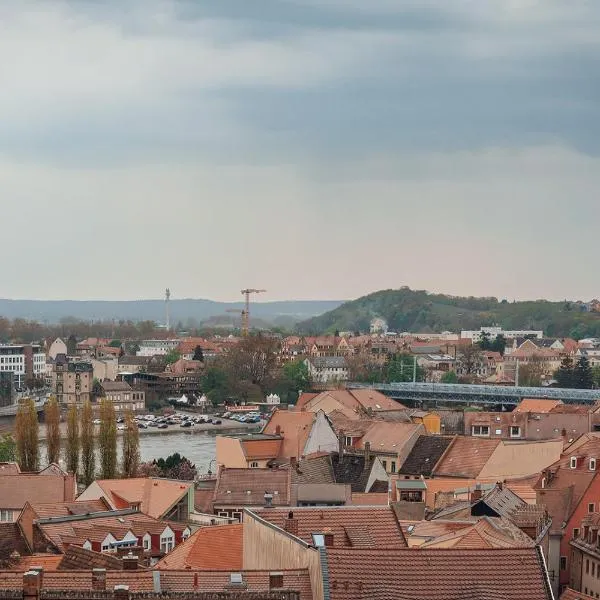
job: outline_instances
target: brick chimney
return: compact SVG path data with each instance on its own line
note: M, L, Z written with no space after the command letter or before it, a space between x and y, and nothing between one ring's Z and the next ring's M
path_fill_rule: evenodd
M129 600L129 586L125 585L116 585L114 588L114 600Z
M92 571L92 590L101 591L106 591L106 569L102 568L94 568Z
M293 511L290 511L286 519L284 519L284 530L289 533L297 537L298 535L298 519L294 517Z
M123 570L126 571L138 570L138 556L137 556L130 553L123 557L122 560Z
M265 508L271 508L273 505L273 494L267 491L265 491L264 496L264 504Z
M31 570L23 573L23 600L38 600L40 596L43 579L43 572L38 570Z
M281 426L279 425L277 425L275 430L275 434L279 436L280 434L281 436Z
M476 502L480 500L483 496L483 491L480 484L476 484L475 489L472 491L471 496L471 503Z
M293 456L291 457L290 458L290 464L292 469L296 470L298 466L297 463L297 457Z

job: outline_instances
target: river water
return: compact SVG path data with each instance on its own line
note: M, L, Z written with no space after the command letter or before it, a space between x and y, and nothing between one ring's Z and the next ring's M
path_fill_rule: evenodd
M234 430L220 431L203 431L183 432L179 431L175 432L144 434L140 434L140 453L142 462L150 461L154 459L164 458L176 452L188 458L196 467L199 474L205 474L209 468L215 473L215 457L216 435L221 434L250 433L249 428L238 431ZM40 451L41 464L46 465L46 443L42 441ZM121 436L117 440L119 459L121 452ZM99 466L99 457L97 457L95 466ZM65 467L63 459L60 466Z

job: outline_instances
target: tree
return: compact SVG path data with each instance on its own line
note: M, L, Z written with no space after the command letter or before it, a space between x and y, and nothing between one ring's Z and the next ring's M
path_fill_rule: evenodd
M130 408L125 414L125 429L123 433L122 444L122 471L123 477L129 478L136 477L138 470L140 461L139 438L139 431L134 419L133 413Z
M573 381L574 387L581 389L592 389L594 383L592 370L588 358L583 354L578 360L574 368L573 375Z
M557 382L558 387L565 388L570 388L574 387L574 364L572 358L567 355L562 361L559 367L559 369L555 372L554 376Z
M93 379L93 380L91 393L92 397L96 400L101 397L104 396L104 390L102 386L102 383L96 378Z
M544 362L540 357L534 354L530 358L526 363L519 363L518 380L518 385L529 387L541 387L546 370Z
M490 350L497 352L504 356L507 341L503 334L498 334L494 340L490 345Z
M416 363L416 357L408 354L401 353L395 355L390 358L384 369L384 382L388 383L397 382L410 382L414 379L417 381L424 381L425 377L425 370Z
M80 417L81 449L82 475L84 485L88 486L95 480L95 433L93 419L93 409L90 401L86 400L83 404Z
M114 339L110 341L108 345L113 348L121 348L121 340L117 339Z
M0 437L0 462L14 462L16 459L16 443L12 435L8 433L4 434Z
M594 387L596 388L600 387L600 366L596 366L592 368L592 374L594 383Z
M195 466L191 461L178 453L174 453L165 459L161 458L152 462L158 469L160 477L183 480L194 480L198 472Z
M458 378L457 374L453 371L449 371L445 372L442 376L440 380L441 383L452 384L458 383Z
M205 369L201 379L201 388L203 392L211 401L215 405L225 402L230 394L230 384L228 375L221 363L215 363Z
M39 466L39 428L36 409L33 399L28 399L19 406L16 416L15 425L15 432L17 459L22 471L31 472L37 471Z
M69 356L75 356L77 353L77 340L76 338L72 333L68 338L66 343L67 347L67 352Z
M311 389L311 381L307 365L299 359L285 364L281 370L281 375L274 387L284 401L288 403L294 403L297 401L299 392Z
M193 359L194 360L202 362L204 361L204 357L202 347L199 345L197 345L194 350Z
M53 463L58 464L60 455L61 438L60 433L60 408L56 399L56 397L52 396L47 404L45 408L46 437L47 441L47 457L48 463L52 464Z
M479 346L475 344L464 345L458 356L458 361L463 375L470 377L475 376L482 361L483 355Z
M491 350L492 348L491 336L489 332L485 330L481 332L479 340L477 344L481 350Z
M166 365L167 364L172 364L178 361L181 357L181 355L177 350L173 349L168 352L165 356Z
M79 426L77 406L73 403L69 408L67 415L67 428L65 454L65 459L68 472L72 473L76 475L78 471L79 463L80 444L79 431Z
M114 479L117 473L117 449L116 418L114 406L112 400L103 397L100 403L100 427L98 439L101 463L102 479Z

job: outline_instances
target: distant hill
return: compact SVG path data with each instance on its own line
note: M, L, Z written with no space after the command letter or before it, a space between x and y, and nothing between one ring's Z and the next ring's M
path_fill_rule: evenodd
M113 320L130 320L137 321L152 320L162 324L165 319L165 305L163 300L107 301L79 301L65 300L57 301L0 299L0 315L11 319L20 318L52 324L68 318L90 321ZM342 301L307 301L253 302L250 310L252 315L270 323L285 323L292 324L329 311L340 305ZM222 315L229 309L243 309L243 302L225 303L202 299L180 299L170 301L170 314L173 325L179 322L184 324L190 320L200 323L215 316Z
M426 332L459 331L463 329L477 329L481 326L497 324L506 329L528 329L543 330L547 335L579 338L591 336L600 337L600 314L585 312L580 304L573 302L552 302L543 300L515 302L500 301L496 298L457 297L403 288L397 290L383 290L343 304L333 310L299 323L297 329L299 333L310 334L339 331L355 331L368 332L371 320L376 316L386 320L390 329L397 332Z

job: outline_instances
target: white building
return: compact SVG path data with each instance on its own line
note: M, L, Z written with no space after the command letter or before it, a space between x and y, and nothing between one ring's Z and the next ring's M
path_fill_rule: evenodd
M136 354L139 356L151 357L157 355L165 355L179 347L181 340L177 339L151 339L141 341L139 345L140 349Z
M322 357L313 357L309 358L304 361L308 369L310 378L317 383L326 383L344 381L348 379L349 373L346 361L343 356L324 356Z
M266 404L271 405L279 405L281 402L279 395L275 394L271 394L266 397Z
M507 339L511 339L519 337L533 337L539 339L543 338L543 331L529 330L512 330L506 331L497 326L490 326L488 327L481 327L480 330L471 331L467 330L463 330L460 335L461 339L469 339L474 343L480 341L482 334L486 332L489 336L490 340L495 340L498 335L502 335Z
M48 356L54 360L58 354L63 354L68 355L68 349L66 343L60 338L56 338L49 347L48 352Z
M26 344L22 345L0 345L0 371L13 373L13 380L16 388L24 388L28 379L39 378L44 378L46 371L46 356L39 344Z
M388 329L387 323L384 318L377 317L373 318L370 324L370 333L373 334L387 333Z

